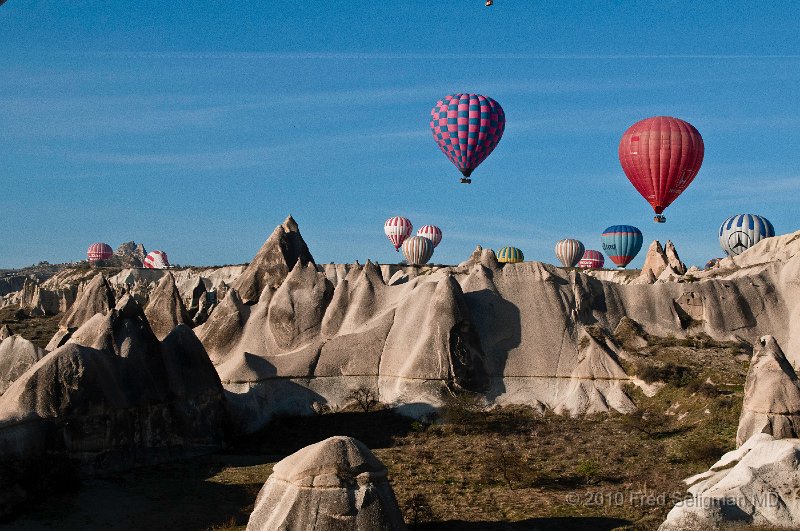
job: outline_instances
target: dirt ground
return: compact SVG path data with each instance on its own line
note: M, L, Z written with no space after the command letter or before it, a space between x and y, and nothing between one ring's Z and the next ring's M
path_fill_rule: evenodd
M75 491L31 503L5 529L175 530L244 529L257 494L277 461L305 446L334 435L351 435L363 441L388 467L393 488L411 529L484 530L656 529L674 503L686 494L682 479L705 470L726 451L733 448L749 354L747 347L703 339L687 340L648 338L646 346L628 347L622 362L627 371L664 387L650 398L632 384L627 390L641 410L635 415L603 414L580 418L538 414L525 407L506 407L485 411L477 399L468 397L452 398L437 419L419 421L399 416L388 410L332 413L310 417L277 419L261 432L237 441L221 453L84 481ZM631 339L617 338L621 344Z

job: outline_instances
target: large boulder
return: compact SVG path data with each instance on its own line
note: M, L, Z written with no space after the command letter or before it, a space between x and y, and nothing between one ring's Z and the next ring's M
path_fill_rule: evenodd
M294 219L289 215L284 222L276 228L247 267L232 285L237 291L243 302L247 303L256 302L264 288L269 287L275 290L280 286L298 261L304 266L314 261Z
M46 351L35 345L30 341L18 335L14 335L4 338L0 344L0 394L3 394L12 383L43 357L45 356Z
M800 436L800 380L773 336L763 336L754 351L745 384L743 405L736 437L737 446L742 444L756 433L767 433L777 438L795 438Z
M188 327L179 324L161 343L156 339L141 309L132 297L125 296L114 309L95 315L74 332L67 343L46 355L13 382L0 399L0 456L4 459L35 459L41 455L61 455L79 460L85 469L92 471L116 470L216 450L224 444L224 427L227 415L223 390L219 378L201 344Z
M150 295L148 304L145 310L145 315L153 331L158 339L163 340L178 324L189 324L191 321L177 287L173 275L168 272L160 280Z
M287 457L274 466L273 471L258 496L247 526L247 531L397 531L407 529L387 477L387 469L364 444L353 438L338 436L310 445Z
M671 510L658 531L704 531L714 529L742 528L749 525L787 529L800 529L800 439L776 439L768 434L760 433L754 435L736 450L727 453L707 471L685 480L690 497L676 504Z

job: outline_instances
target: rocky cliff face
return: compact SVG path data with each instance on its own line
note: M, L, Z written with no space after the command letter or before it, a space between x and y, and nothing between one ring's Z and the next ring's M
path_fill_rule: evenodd
M287 234L291 234L292 249L307 250L292 219L278 227L225 299L197 331L218 370L243 430L258 429L275 413L309 413L315 401L341 408L354 388L367 386L383 401L417 412L440 403L442 394L464 390L483 393L491 402L525 404L571 414L613 410L630 411L634 407L621 387L630 380L618 360L620 348L613 339L613 332L626 317L649 336L687 337L703 333L719 340L756 341L762 334L772 334L780 341L790 341L793 332L784 325L799 300L794 278L784 272L800 266L800 243L790 237L774 238L712 271L688 274L669 241L666 250L655 244L657 281L641 284L615 281L619 275L606 280L536 262L499 265L490 250L477 249L470 259L456 267L377 268L372 263L315 267L296 252L290 268L287 258Z
M224 443L225 403L220 381L201 344L187 326L179 325L160 343L153 333L142 310L131 297L126 296L113 308L92 316L70 335L68 342L38 360L10 385L0 399L0 456L4 459L31 459L46 452L79 459L86 469L96 471L119 469L217 449Z

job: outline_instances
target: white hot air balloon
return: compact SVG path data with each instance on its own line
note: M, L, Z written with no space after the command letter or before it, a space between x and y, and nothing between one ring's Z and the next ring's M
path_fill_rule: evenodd
M555 245L555 255L564 267L576 267L583 256L585 249L584 245L579 240L573 239L562 239Z
M442 240L442 232L440 228L436 226L432 225L426 225L417 230L417 236L425 237L431 240L435 249Z
M413 227L410 221L406 218L400 216L396 216L386 220L384 227L385 234L394 246L396 251L398 251L402 244L412 233Z
M420 236L414 236L407 239L402 245L402 250L407 262L411 265L423 265L427 263L433 255L434 249L433 242L428 238Z
M762 216L751 214L739 214L730 217L723 222L719 230L719 241L722 248L729 256L735 256L740 254L763 239L775 236L775 231L773 225L767 219Z

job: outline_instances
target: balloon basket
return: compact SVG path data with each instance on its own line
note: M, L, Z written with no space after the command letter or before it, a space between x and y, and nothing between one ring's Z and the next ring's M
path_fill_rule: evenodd
M662 215L657 215L653 217L655 223L665 223L666 221L666 217Z
M471 184L472 180L469 178L464 177L460 179L460 183L467 184Z

